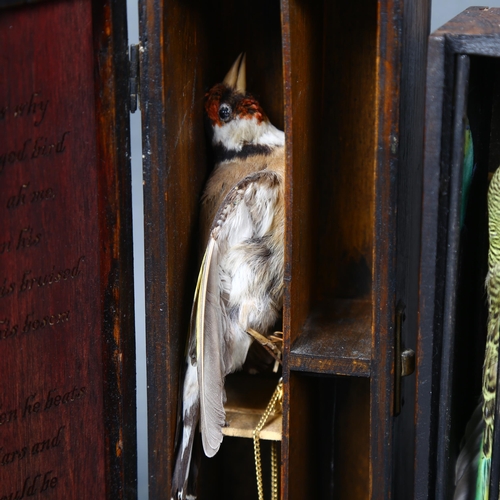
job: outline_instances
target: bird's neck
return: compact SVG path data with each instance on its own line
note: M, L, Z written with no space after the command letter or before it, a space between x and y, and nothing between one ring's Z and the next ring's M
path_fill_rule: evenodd
M284 146L284 133L274 126L267 120L259 122L253 118L241 118L232 121L220 127L216 125L213 129L213 137L212 141L217 162L227 161L236 158L244 158L256 154L270 154L275 148Z

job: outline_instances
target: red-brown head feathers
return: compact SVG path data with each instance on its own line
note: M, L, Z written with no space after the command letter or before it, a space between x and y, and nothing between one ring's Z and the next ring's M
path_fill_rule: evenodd
M224 84L221 83L214 86L206 95L205 109L212 126L217 126L221 127L225 124L237 118L242 119L250 119L255 118L258 123L267 121L267 117L259 103L251 94L247 93L243 94Z
M246 64L244 54L240 54L226 76L223 82L214 86L206 95L205 109L211 125L212 143L218 161L230 160L235 157L247 157L253 154L259 154L270 153L274 147L284 146L284 134L272 125L258 102L253 96L246 91Z

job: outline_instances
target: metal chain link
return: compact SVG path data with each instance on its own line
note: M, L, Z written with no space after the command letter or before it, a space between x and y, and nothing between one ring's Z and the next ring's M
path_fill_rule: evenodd
M258 496L258 500L264 500L263 484L262 477L262 469L260 443L260 433L270 416L277 406L279 402L278 410L281 411L281 407L283 395L283 382L281 378L266 409L253 433L254 451ZM278 477L277 454L277 444L273 441L271 452L271 500L278 500Z
M271 444L271 500L278 500L278 444L274 440Z

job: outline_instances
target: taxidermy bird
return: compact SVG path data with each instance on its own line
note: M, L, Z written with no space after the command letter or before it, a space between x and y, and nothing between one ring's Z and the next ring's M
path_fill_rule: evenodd
M488 192L488 217L489 237L488 272L486 283L489 310L488 317L488 324L482 382L482 415L484 423L484 429L481 442L481 450L478 469L476 500L487 500L489 496L489 491L491 460L492 453L496 399L498 354L500 323L500 169L497 169L491 180Z
M496 399L498 355L499 334L500 326L500 169L497 169L491 180L488 192L488 221L489 233L488 274L486 280L486 286L488 301L488 323L482 381L482 395L481 402L468 423L465 439L466 443L457 462L457 485L454 500L487 500L489 496L489 491Z
M225 376L241 368L245 360L255 332L267 339L281 314L283 289L284 255L284 133L272 125L257 100L246 91L246 77L245 56L240 54L222 83L215 85L206 95L205 106L216 164L202 195L200 220L202 241L205 249L193 301L186 371L184 380L182 418L183 429L172 481L172 499L196 498L187 488L193 443L198 423L204 452L209 458L217 454L223 438L222 429L225 425Z

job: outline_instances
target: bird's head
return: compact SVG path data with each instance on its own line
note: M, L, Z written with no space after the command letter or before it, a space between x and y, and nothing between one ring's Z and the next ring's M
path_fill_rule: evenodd
M269 150L275 146L282 146L284 142L284 134L271 124L259 103L252 95L246 92L246 58L245 54L240 54L222 82L212 87L206 95L205 110L213 132L212 143L216 149L220 149L222 153L227 152L229 156L240 153L259 152L258 149Z

